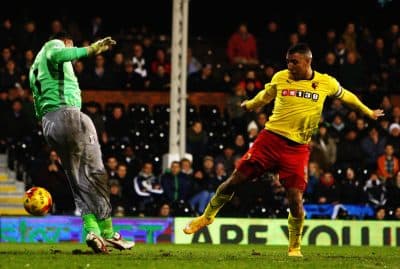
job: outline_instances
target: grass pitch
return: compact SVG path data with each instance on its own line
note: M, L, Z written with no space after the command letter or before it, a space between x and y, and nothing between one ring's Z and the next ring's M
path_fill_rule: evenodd
M321 268L325 269L330 268L340 269L349 268L400 268L400 249L393 247L323 247L307 246L303 247L304 258L287 258L286 247L251 245L210 245L206 244L188 245L158 244L154 245L142 244L135 246L132 250L124 251L113 250L109 255L93 254L85 244L71 243L47 244L41 243L26 244L22 243L0 243L0 268L34 268L43 269L48 268L65 269L126 268L155 268L159 269L170 268L178 269L191 268L211 269L218 268L254 268L258 269L265 268Z

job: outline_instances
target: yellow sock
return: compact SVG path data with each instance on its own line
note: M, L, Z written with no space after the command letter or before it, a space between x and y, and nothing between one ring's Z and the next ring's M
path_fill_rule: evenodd
M291 213L289 213L288 220L289 240L289 249L296 249L300 250L301 240L301 236L303 231L304 217L304 216L300 218L296 218L291 215Z
M211 199L206 208L203 214L206 217L210 219L214 218L225 203L231 200L234 194L233 192L231 195L221 194L218 189L214 195Z

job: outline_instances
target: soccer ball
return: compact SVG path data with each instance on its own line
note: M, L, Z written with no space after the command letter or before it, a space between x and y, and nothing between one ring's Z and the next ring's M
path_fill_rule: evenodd
M47 214L50 210L52 206L52 199L51 195L45 188L39 187L33 187L26 191L24 196L23 203L25 210L30 214L36 216L43 216Z

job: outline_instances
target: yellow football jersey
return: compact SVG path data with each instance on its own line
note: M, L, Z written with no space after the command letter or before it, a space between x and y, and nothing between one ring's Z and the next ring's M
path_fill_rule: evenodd
M326 97L330 96L338 98L359 109L366 114L370 114L373 112L360 102L358 98L348 91L341 87L338 81L330 75L318 73L314 70L312 79L306 80L299 80L297 81L289 79L289 71L286 69L276 73L270 83L266 84L264 89L251 100L247 101L246 108L251 109L267 104L275 98L273 112L265 126L266 129L283 136L293 141L304 144L309 142L313 133L318 126Z

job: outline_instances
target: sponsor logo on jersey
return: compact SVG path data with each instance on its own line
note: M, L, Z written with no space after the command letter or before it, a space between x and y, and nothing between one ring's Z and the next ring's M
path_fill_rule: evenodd
M282 96L290 96L302 98L309 99L313 101L317 101L319 98L319 94L301 90L285 89L283 90L282 91Z

